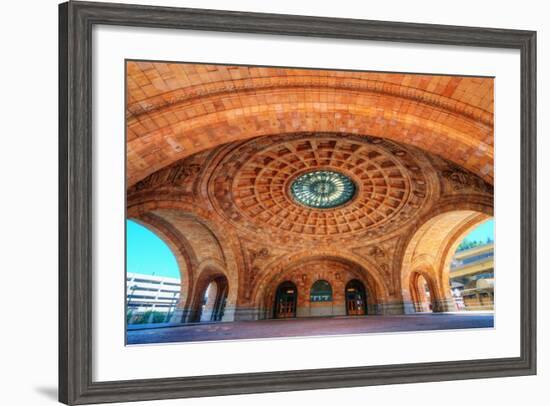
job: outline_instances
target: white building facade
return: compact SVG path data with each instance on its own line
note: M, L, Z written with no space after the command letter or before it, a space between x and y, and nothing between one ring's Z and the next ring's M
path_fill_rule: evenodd
M127 273L126 278L126 294L127 316L128 324L144 324L165 322L169 321L177 306L180 296L181 284L180 279L176 278L141 274L135 273Z

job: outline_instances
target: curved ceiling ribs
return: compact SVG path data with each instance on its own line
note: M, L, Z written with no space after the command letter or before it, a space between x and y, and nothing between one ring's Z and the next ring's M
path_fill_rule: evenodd
M332 77L327 80L322 80L320 76L312 76L310 71L308 75L293 75L290 79L286 76L271 76L267 78L232 79L229 89L225 81L206 83L167 91L152 97L147 97L147 103L140 99L129 103L127 110L127 118L136 118L144 113L157 112L161 113L174 106L217 96L227 97L239 92L260 92L284 89L289 89L294 92L298 92L308 89L331 91L344 91L353 90L359 92L369 92L389 95L436 107L457 113L491 126L493 125L493 114L477 106L472 105L435 93L409 86L384 81L384 78L374 79L364 79L349 77ZM395 75L383 74L374 74L378 76L392 77Z
M289 69L211 65L129 62L128 67L128 94L127 125L128 147L128 181L131 185L163 167L199 151L225 143L265 135L293 132L347 132L388 138L433 152L475 173L492 184L493 80L460 77Z

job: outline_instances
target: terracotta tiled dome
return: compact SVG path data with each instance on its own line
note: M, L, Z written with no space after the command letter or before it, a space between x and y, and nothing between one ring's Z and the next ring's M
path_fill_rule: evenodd
M387 232L401 226L420 209L426 200L428 185L424 171L420 170L421 162L425 167L428 160L420 153L413 154L406 148L382 139L341 134L306 133L268 137L245 142L224 153L223 157L214 169L209 185L211 201L215 210L237 228L252 231L261 231L260 234L271 238L296 241L300 239L321 239L325 242L357 234L373 236L381 231ZM290 188L296 179L315 170L335 171L350 179L357 189L349 201L335 207L321 209L300 204L291 193Z

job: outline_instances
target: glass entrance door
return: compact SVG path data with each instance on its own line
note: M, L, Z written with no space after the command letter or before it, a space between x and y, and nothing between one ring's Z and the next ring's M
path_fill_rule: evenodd
M296 317L297 290L295 285L291 282L285 282L278 286L276 297L275 310L274 318L292 318Z
M360 281L356 280L351 280L346 286L346 307L347 315L366 315L366 298L365 289L363 285Z

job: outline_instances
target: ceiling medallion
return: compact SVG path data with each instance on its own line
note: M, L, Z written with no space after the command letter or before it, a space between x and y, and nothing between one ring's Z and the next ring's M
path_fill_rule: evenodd
M303 205L312 208L323 209L334 208L343 205L352 199L356 191L356 187L353 181L347 176L334 171L324 170L317 170L302 174L293 181L290 187L290 193L294 200Z

